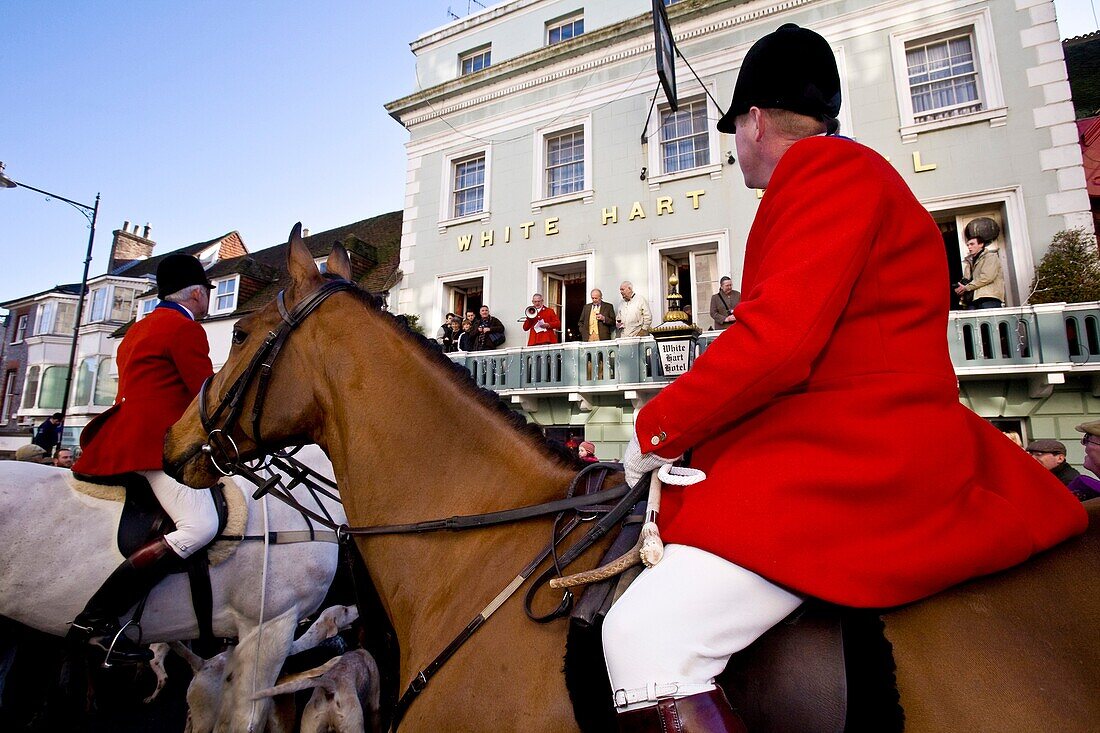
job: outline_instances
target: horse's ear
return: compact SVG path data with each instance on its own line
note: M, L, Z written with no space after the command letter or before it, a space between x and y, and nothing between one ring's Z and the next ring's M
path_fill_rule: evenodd
M287 266L291 279L291 285L288 294L292 302L297 300L301 296L319 287L322 279L318 269L308 248L304 243L301 234L302 227L300 221L293 228L290 234L287 245Z
M334 244L327 261L327 272L337 276L346 280L352 280L350 258L348 252L340 243Z

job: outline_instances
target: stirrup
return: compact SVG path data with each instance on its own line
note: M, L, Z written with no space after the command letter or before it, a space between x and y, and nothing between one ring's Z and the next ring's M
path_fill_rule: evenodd
M115 665L110 661L115 648L119 641L125 638L128 642L132 643L137 647L141 646L142 630L140 622L132 619L121 626L114 635L101 665L105 669L110 669ZM138 628L138 637L139 641L133 642L124 636L126 629L132 625ZM131 663L129 659L125 662L121 664Z

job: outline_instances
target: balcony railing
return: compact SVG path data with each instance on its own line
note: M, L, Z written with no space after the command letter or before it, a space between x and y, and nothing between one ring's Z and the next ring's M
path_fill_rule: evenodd
M947 337L950 354L956 371L960 378L1017 374L1031 375L1046 372L1100 371L1100 301L1080 304L1059 304L954 312L949 317ZM467 367L479 385L498 392L525 394L582 392L593 393L657 388L670 380L661 373L655 342L648 337L450 354L450 359ZM701 354L720 332L704 332L697 341L696 355Z

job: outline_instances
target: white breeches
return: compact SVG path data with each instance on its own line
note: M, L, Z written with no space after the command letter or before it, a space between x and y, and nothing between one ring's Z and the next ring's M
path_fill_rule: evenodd
M217 533L218 517L211 493L207 490L197 490L177 482L162 471L150 470L138 472L147 478L158 501L176 525L176 530L165 535L164 539L181 558L186 558L209 543Z
M603 646L617 708L621 711L655 705L658 698L687 696L714 689L714 678L723 670L731 655L745 648L801 605L802 599L752 572L708 552L687 545L667 545L661 562L643 571L608 612L603 627Z

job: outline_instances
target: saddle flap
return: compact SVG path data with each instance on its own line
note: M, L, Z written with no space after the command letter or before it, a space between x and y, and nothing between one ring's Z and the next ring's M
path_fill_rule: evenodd
M750 730L774 733L798 733L808 731L820 733L840 733L845 730L847 690L841 611L834 606L808 601L787 619L774 627L746 649L734 655L718 680Z

